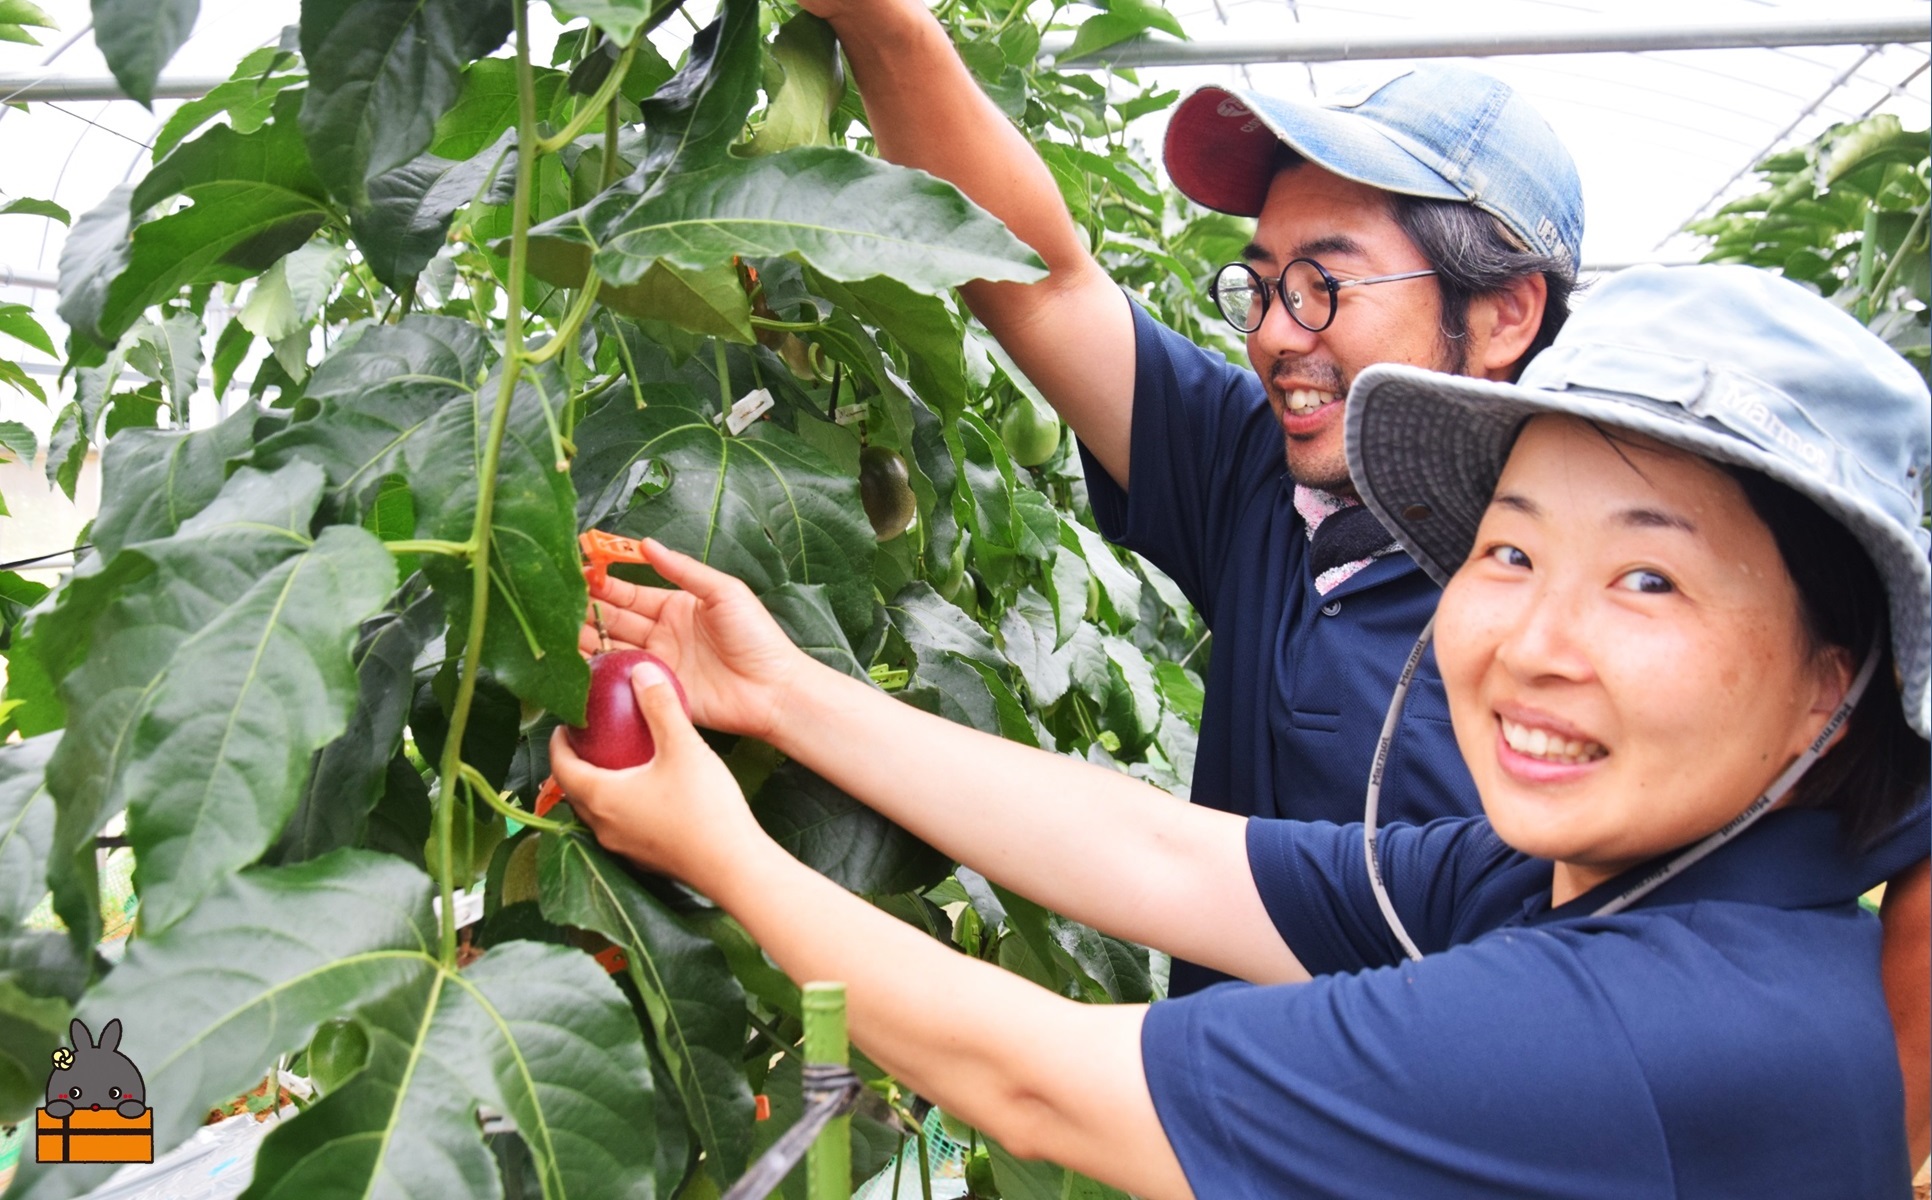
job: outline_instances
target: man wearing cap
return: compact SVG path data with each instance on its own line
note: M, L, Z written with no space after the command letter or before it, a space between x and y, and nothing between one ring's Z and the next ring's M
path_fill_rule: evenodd
M915 0L805 0L840 34L882 156L945 177L1002 219L1046 261L1051 275L1036 285L977 283L963 289L967 303L1078 436L1096 520L1110 538L1143 554L1177 580L1214 632L1193 799L1240 814L1356 821L1388 698L1412 642L1433 613L1438 590L1355 498L1343 452L1342 402L1355 375L1375 363L1401 363L1503 381L1553 338L1567 313L1582 229L1581 193L1571 159L1541 118L1499 81L1461 67L1421 66L1320 107L1207 88L1183 101L1170 122L1164 160L1176 186L1205 206L1258 219L1253 243L1215 278L1216 304L1246 339L1251 372L1193 345L1129 302L1082 245L1048 169L974 82L941 28ZM1381 819L1413 822L1478 810L1457 751L1432 657L1416 677L1384 777ZM1904 1045L1924 1047L1929 965L1926 870L1921 860L1888 922L1888 965ZM1172 991L1193 991L1220 976L1177 961ZM1906 1071L1922 1127L1928 1082L1922 1061Z

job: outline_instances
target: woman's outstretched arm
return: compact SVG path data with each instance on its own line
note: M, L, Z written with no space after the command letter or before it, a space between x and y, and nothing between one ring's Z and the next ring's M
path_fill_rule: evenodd
M1307 979L1262 904L1247 860L1245 819L1185 803L1124 775L981 733L903 704L867 684L820 665L793 647L743 583L654 542L647 544L653 566L681 591L610 581L593 593L614 639L651 650L670 663L689 691L698 723L761 738L960 862L1052 910L1112 934L1260 983Z

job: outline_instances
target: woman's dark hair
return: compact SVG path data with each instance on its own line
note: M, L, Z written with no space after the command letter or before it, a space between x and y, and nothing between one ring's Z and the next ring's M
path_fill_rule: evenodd
M1914 806L1928 783L1928 745L1906 722L1897 687L1889 627L1887 595L1880 575L1866 552L1845 526L1799 492L1756 471L1728 466L1724 468L1738 482L1754 512L1769 528L1800 599L1803 627L1815 651L1839 647L1860 665L1875 639L1881 642L1881 660L1870 685L1852 712L1842 739L1796 783L1788 806L1837 810L1848 835L1861 848L1871 845Z

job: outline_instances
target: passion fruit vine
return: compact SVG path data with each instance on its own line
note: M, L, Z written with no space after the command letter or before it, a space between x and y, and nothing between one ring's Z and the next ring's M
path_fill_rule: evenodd
M623 769L649 763L655 755L655 743L638 704L630 681L633 668L644 662L655 664L669 678L688 717L691 705L681 684L662 659L642 649L623 649L600 652L590 659L590 683L586 706L586 723L584 727L565 726L565 735L573 750L587 762L604 769Z
M885 542L901 535L910 525L916 513L916 500L910 485L908 466L900 454L886 447L870 445L861 449L859 479L862 504L878 541Z

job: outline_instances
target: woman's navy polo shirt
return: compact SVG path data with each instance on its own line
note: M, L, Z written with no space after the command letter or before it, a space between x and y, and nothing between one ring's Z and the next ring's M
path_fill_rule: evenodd
M1174 579L1214 632L1191 796L1193 802L1241 815L1343 823L1359 820L1375 746L1402 663L1436 606L1441 591L1411 559L1399 552L1378 559L1324 596L1314 587L1305 522L1293 505L1294 485L1285 468L1283 436L1256 375L1174 333L1129 300L1137 336L1129 493L1081 448L1092 510L1103 535L1142 554ZM1385 775L1379 810L1383 822L1422 824L1442 816L1478 815L1481 806L1454 739L1433 650L1424 657L1408 697ZM1891 868L1873 884L1927 856L1928 840L1924 822L1876 850ZM1170 988L1180 996L1227 977L1193 964L1175 961Z
M1870 862L1842 853L1832 814L1775 813L1623 914L1590 917L1624 880L1549 911L1550 864L1510 851L1479 817L1388 829L1384 869L1397 910L1428 957L1407 963L1387 934L1368 885L1358 826L1251 820L1247 848L1258 886L1285 940L1317 979L1301 985L1226 984L1150 1008L1141 1039L1147 1081L1160 1119L1197 1196L1222 1200L1274 1197L1638 1197L1655 1196L1902 1197L1910 1194L1901 1075L1879 978L1879 923L1856 905Z

